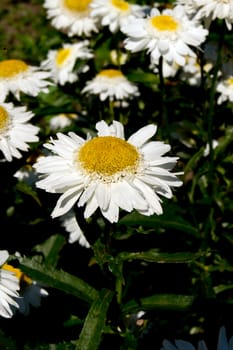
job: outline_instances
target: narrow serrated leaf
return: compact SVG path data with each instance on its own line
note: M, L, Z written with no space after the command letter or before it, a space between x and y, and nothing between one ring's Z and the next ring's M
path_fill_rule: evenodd
M141 260L149 262L164 263L189 263L194 261L200 257L202 255L199 253L184 252L170 253L163 253L152 250L148 250L150 251L142 252L124 252L120 253L117 257L119 261L124 261Z
M64 271L51 268L46 265L42 265L35 261L28 258L24 258L20 260L20 264L19 268L33 279L44 284L44 285L58 289L64 292L75 296L89 303L93 302L97 298L98 294L97 290L81 279Z
M157 294L151 296L139 299L138 301L132 300L126 304L122 308L122 312L125 314L129 313L133 313L142 310L146 311L153 310L165 310L184 311L190 308L195 298L191 295L169 294Z
M77 344L76 350L97 350L101 341L102 335L105 325L107 312L113 296L113 292L109 290L104 289L100 291L99 295L96 299L92 304L90 308L89 312L86 318Z

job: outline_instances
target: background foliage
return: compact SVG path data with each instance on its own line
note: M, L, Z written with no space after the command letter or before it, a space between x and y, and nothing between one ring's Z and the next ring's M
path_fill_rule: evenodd
M10 320L0 319L0 346L5 349L36 349L125 350L160 349L163 339L184 339L194 343L203 337L210 346L215 346L219 327L224 324L232 330L233 279L232 194L232 142L233 136L232 103L217 105L213 79L212 85L192 86L175 78L165 80L162 91L158 76L148 69L148 56L136 53L123 67L124 72L130 80L138 84L141 96L133 102L127 111L116 116L127 126L127 136L149 123L158 123L158 138L172 145L172 155L179 156L177 170L184 171L183 186L176 191L172 200L163 202L164 214L159 216L144 217L134 212L123 216L110 235L108 224L94 215L92 219L81 224L92 247L88 250L77 243L68 244L67 235L57 219L51 219L50 214L57 200L56 196L34 190L14 177L14 173L23 165L31 161L28 154L10 163L1 163L0 199L1 249L6 249L13 255L17 250L25 257L18 266L31 277L44 285L49 294L39 309L32 309L29 316L17 315ZM22 1L0 0L0 59L17 58L38 66L50 49L58 47L67 40L66 36L55 30L48 21L40 0ZM22 101L35 113L35 123L41 127L40 143L32 147L32 158L52 133L48 126L48 118L61 112L70 112L79 114L78 120L71 129L82 136L93 129L97 120L109 118L109 107L107 103L100 103L97 97L80 97L80 91L86 81L80 80L76 84L52 88L49 94L41 94L36 99L24 97ZM96 59L84 79L89 80L102 66L113 65L109 52L118 47L122 34L112 36L104 30L90 40ZM217 21L211 28L208 41L217 43L225 29ZM224 38L224 49L228 54L228 59L232 60L232 32L226 32ZM203 154L206 144L213 139L218 140L218 145L206 158ZM146 312L138 322L137 313L141 310Z

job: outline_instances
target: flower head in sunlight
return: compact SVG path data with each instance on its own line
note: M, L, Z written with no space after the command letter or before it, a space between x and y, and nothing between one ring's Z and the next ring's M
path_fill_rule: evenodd
M39 139L37 135L39 131L39 128L29 123L30 119L34 116L32 112L26 110L25 106L16 107L11 103L0 103L0 150L4 156L7 161L12 161L13 157L16 158L21 158L22 156L21 151L28 151L29 147L29 143L33 142L37 142Z
M119 70L115 69L104 69L97 74L94 78L86 83L86 85L82 91L82 93L85 93L99 95L100 100L103 101L109 98L111 100L124 100L132 98L139 95L139 91L137 86L133 83L129 81L125 75Z
M12 310L12 307L18 309L19 305L17 301L19 300L19 294L18 292L20 288L19 281L18 279L12 271L9 271L4 268L6 262L9 256L9 253L5 250L0 250L0 316L6 318L11 318L14 314Z
M221 104L226 101L233 102L233 76L226 77L228 78L223 79L217 83L216 90L219 95L217 101L218 104Z
M185 65L181 67L180 75L179 76L182 81L184 81L193 86L200 86L202 77L202 73L204 75L208 83L210 81L211 73L210 73L212 68L213 70L213 65L211 62L207 62L201 66L200 62L198 61L196 57L188 57L187 55L186 59L186 63Z
M48 80L51 78L49 72L45 72L39 67L29 65L22 60L14 59L10 59L6 60L0 61L0 96L1 100L5 99L10 92L14 95L16 99L20 100L20 92L30 96L37 96L41 92L48 93L48 88L52 83Z
M69 37L87 35L85 36L90 36L93 32L97 32L99 31L97 18L90 17L90 12L91 10L90 5L93 0L45 0L44 6L47 11L47 17L51 20L51 24L57 29L67 34Z
M80 60L87 60L93 57L93 55L88 47L89 43L88 39L83 41L72 44L65 43L61 49L55 50L49 50L47 57L41 64L44 69L50 71L54 82L63 85L68 82L72 83L78 80L79 74L87 71L90 67L83 61ZM76 69L75 66L77 62L80 63Z
M144 15L142 8L138 5L130 3L124 0L93 0L90 6L93 10L92 9L91 14L94 18L97 17L100 21L102 26L108 26L110 31L114 33L121 28L122 25L126 25L130 17L134 16L137 17L143 17Z
M78 119L78 115L73 113L60 113L60 114L53 116L49 121L49 125L52 131L53 130L63 129L72 125L72 123Z
M185 57L188 55L192 57L197 56L191 48L192 47L199 47L205 40L209 30L203 28L201 24L196 21L189 19L186 14L183 6L175 6L177 7L165 9L161 12L156 8L152 9L149 16L145 18L132 18L129 23L121 28L122 32L128 37L124 40L125 48L132 52L138 52L146 49L149 55L150 53L151 63L158 64L160 56L170 64L175 63L181 66L185 64Z
M29 277L23 273L20 269L16 268L9 264L4 264L2 267L3 270L13 274L17 279L20 287L20 297L17 301L18 305L17 304L17 309L15 309L15 305L12 305L12 311L14 314L17 310L21 313L25 315L28 315L30 311L30 307L32 306L36 308L40 306L41 304L41 298L48 296L48 292L43 288L35 281L34 281Z
M176 177L177 173L171 172L177 161L176 157L163 156L170 150L171 146L159 141L148 141L156 134L157 127L151 124L140 129L126 140L124 136L124 128L120 122L114 121L109 127L104 120L96 123L97 136L86 140L72 132L67 135L58 132L56 140L51 139L50 143L43 145L53 153L40 159L33 165L42 178L35 184L40 188L52 193L62 193L52 213L53 218L66 214L76 203L79 208L85 205L84 217L88 218L99 208L103 216L111 222L117 222L119 218L119 208L131 213L134 209L144 215L163 214L160 195L168 198L172 197L172 187L182 186L182 182Z
M69 243L73 243L78 241L78 243L82 246L87 247L85 248L90 248L90 244L89 243L86 239L77 221L75 214L73 210L70 210L69 212L60 217L61 223L61 224L69 234L69 240L68 238Z
M163 345L161 349L162 350L186 350L184 349L191 350L195 350L195 348L190 342L182 340L175 340L174 345L169 341L165 339L162 344ZM225 327L221 327L219 331L219 333L217 343L217 350L232 350L233 348L233 336L228 340L230 341L227 340L226 331ZM205 341L201 340L198 342L198 346L197 349L200 350L208 350Z

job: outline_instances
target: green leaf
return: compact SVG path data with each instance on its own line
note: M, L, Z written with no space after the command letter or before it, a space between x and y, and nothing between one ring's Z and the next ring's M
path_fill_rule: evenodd
M85 320L79 339L77 345L76 350L97 350L101 341L102 335L105 325L107 312L113 296L113 292L109 290L104 289L100 291L98 296L91 306L88 314Z
M89 303L93 302L98 296L98 292L91 286L79 278L64 271L51 268L44 264L44 265L40 264L36 261L28 258L20 259L20 264L19 268L29 276L33 279L44 284L44 285L58 289L64 292L75 296Z
M171 216L170 211L168 212L158 216L157 215L149 216L144 216L140 214L137 212L133 212L127 215L118 222L119 225L132 226L137 225L141 225L145 227L151 228L158 227L179 230L190 234L197 235L199 231L188 222L178 216Z
M45 258L44 263L49 266L53 266L55 267L59 258L59 253L63 246L66 240L64 236L57 234L53 235L46 240L46 241L41 244L36 245L33 250L44 255Z
M138 301L132 300L126 304L122 307L122 311L124 314L133 313L142 310L146 311L153 310L168 310L181 311L185 311L191 307L194 300L194 297L190 295L164 294L158 294L139 299Z
M21 192L31 197L36 201L39 206L43 206L42 205L36 191L33 190L32 187L25 182L23 181L19 181L16 185L16 189Z
M146 252L124 252L120 253L117 257L118 260L123 261L141 260L149 262L162 263L189 263L194 261L200 257L201 253L182 252L174 253L161 253L154 250L150 250Z

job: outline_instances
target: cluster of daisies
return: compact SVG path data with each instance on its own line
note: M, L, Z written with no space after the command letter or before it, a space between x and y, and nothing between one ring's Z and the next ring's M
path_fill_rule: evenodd
M19 59L8 59L0 62L0 150L3 157L1 161L8 162L21 158L23 153L28 151L32 143L38 143L40 128L33 121L35 117L34 113L21 104L21 98L23 94L35 98L42 93L47 94L53 86L74 84L90 70L89 61L95 60L95 52L91 46L91 39L105 28L111 36L117 33L121 33L123 48L122 53L111 52L112 61L116 61L115 68L103 67L91 80L87 80L78 97L87 94L98 96L100 101L108 100L130 108L130 101L141 94L138 85L129 80L121 68L130 58L130 54L144 52L149 58L150 68L156 75L162 61L162 72L165 77L172 77L178 73L191 84L199 85L201 76L201 67L198 61L197 51L204 45L208 36L210 23L216 19L224 20L229 31L233 21L233 1L204 0L186 1L177 0L174 6L160 10L159 3L155 3L152 7L133 4L123 0L45 0L44 5L48 18L56 29L67 35L67 41L60 47L49 51L47 56L37 68ZM114 120L109 125L105 120L98 121L93 135L87 134L85 139L73 132L65 134L59 131L78 120L78 115L62 113L51 119L51 130L58 130L56 136L44 144L44 151L31 167L23 166L14 176L47 192L61 194L51 214L52 218L60 218L62 225L69 233L69 243L77 241L86 248L91 247L76 219L76 211L85 206L83 214L85 219L89 218L98 210L105 219L112 223L118 222L121 210L128 212L135 210L144 216L163 214L161 197L172 198L172 189L181 186L182 182L178 177L181 173L173 171L179 158L165 155L171 150L170 145L152 139L158 130L155 124L147 125L126 138L122 122ZM6 263L8 256L6 251L1 251L0 287L0 316L11 317L15 309L23 307L21 303L20 282L25 281L24 275ZM233 76L230 67L222 72L217 88L219 104L227 100L233 102ZM209 73L215 62L210 60L203 69ZM28 279L31 292L37 288L37 283ZM47 292L39 287L37 295L42 296Z

